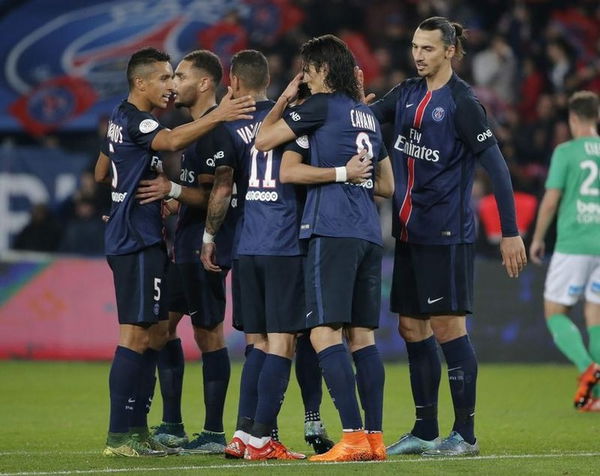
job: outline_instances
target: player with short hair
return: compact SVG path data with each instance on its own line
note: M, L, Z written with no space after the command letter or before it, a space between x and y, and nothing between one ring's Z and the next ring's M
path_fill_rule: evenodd
M167 339L155 324L167 318L164 288L168 260L162 237L161 207L159 202L141 204L134 199L140 180L153 178L160 163L157 151L181 149L223 121L245 117L254 110L251 98L231 99L230 91L216 110L205 117L171 130L163 127L151 113L153 108L166 108L174 90L173 73L168 54L152 48L145 48L133 54L128 64L129 96L112 112L106 137L96 165L95 176L97 181L112 183L112 207L106 227L105 242L107 259L113 273L120 327L119 340L109 377L110 399L110 420L107 442L103 453L107 456L164 456L164 447L149 436L146 417L153 390L158 352ZM169 194L178 194L176 186Z
M169 321L159 324L168 327L168 341L159 356L158 371L163 402L163 422L153 430L154 435L162 443L171 447L182 447L187 453L222 453L226 444L223 429L223 411L230 374L230 363L223 332L223 323L225 312L225 277L231 265L231 248L235 223L234 210L230 211L218 236L219 250L218 262L224 270L219 273L212 273L205 270L198 259L206 215L206 210L216 166L230 150L219 146L228 143L224 124L220 124L186 148L181 157L179 180L174 181L181 186L181 192L173 201L168 195L173 185L163 173L154 179L141 181L137 196L143 204L168 197L167 208L179 213L173 243L173 262L169 269L168 287L169 299ZM223 75L221 62L215 54L206 50L197 50L185 55L175 71L175 107L188 107L194 120L216 109L216 91ZM202 368L205 410L205 423L202 431L190 442L185 432L181 414L181 400L185 362L181 342L177 335L177 327L184 314L190 315L196 342L202 353Z
M382 416L384 368L374 341L374 330L378 325L380 301L382 241L379 219L373 195L392 196L393 180L390 163L382 139L379 124L362 101L354 57L344 42L331 34L307 41L301 48L303 72L293 79L263 122L256 141L257 150L265 151L307 134L309 138L311 165L295 163L289 171L283 163L281 173L289 182L310 184L300 228L300 237L309 241L305 270L306 313L305 324L311 331L311 341L318 355L323 375L340 414L344 431L342 440L326 453L310 457L311 461L339 461L381 459L386 458L382 434ZM357 156L367 167L368 179L355 183L349 180L347 160L364 149L369 157ZM344 329L357 369L358 388L366 419L365 432L355 392L355 378L350 360L342 343ZM285 111L288 104L295 96L302 77L313 95L294 110ZM377 162L374 171L370 160Z
M475 224L470 202L475 167L478 162L485 168L493 183L502 226L501 255L509 277L517 277L526 262L524 246L516 225L514 203L509 172L487 120L485 111L469 86L453 72L451 60L463 56L464 31L462 26L442 17L432 17L423 21L413 33L412 52L418 76L404 81L370 107L381 123L393 123L394 129L392 153L395 181L393 233L396 243L391 299L391 311L399 314L399 331L407 345L411 387L416 410L416 420L412 430L388 448L388 454L422 453L428 456L478 455L479 450L474 431L477 360L466 329L466 315L472 313ZM440 443L437 415L438 393L441 371L436 341L440 344L448 365L448 376L456 420L450 435Z
M530 259L537 264L541 264L545 253L544 237L554 218L558 213L556 246L548 270L545 284L544 301L546 322L556 345L567 358L576 365L580 373L579 383L573 404L581 411L600 411L600 388L596 385L600 378L600 156L600 138L597 131L600 105L598 95L590 91L578 91L571 96L568 103L569 124L573 139L556 147L552 157L544 196L539 209L536 226L530 248ZM567 314L580 298L585 299L584 312L589 338L589 344L586 350L580 331Z

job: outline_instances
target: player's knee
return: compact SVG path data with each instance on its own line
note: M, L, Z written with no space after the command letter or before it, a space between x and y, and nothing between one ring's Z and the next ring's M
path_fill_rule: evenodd
M428 338L432 335L432 330L429 321L423 321L415 319L400 318L398 328L399 333L406 342L419 342Z
M440 344L454 340L467 334L466 327L462 319L443 318L438 320L432 320L431 326L436 339Z
M217 328L211 329L206 329L198 327L194 327L194 337L199 349L203 352L212 352L225 347L225 340L222 331Z

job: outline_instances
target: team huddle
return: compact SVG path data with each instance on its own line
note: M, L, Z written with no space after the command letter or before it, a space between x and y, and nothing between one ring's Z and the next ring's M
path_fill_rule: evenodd
M466 315L472 313L475 225L470 200L476 162L482 164L492 180L502 226L500 250L509 277L517 277L527 260L517 228L510 176L483 109L469 86L452 71L451 59L462 55L463 27L438 16L423 21L414 32L412 51L418 76L403 82L373 104L363 95L362 74L346 44L331 34L308 40L301 49L302 68L275 102L268 99L269 71L265 55L255 50L240 51L232 58L228 91L218 105L215 96L223 75L220 58L202 49L186 54L173 73L169 55L149 47L134 53L128 64L129 97L114 109L96 168L96 179L112 185L113 205L106 224L106 256L114 276L120 334L109 377L110 417L105 456L161 456L185 453L219 454L252 460L307 458L279 442L276 420L288 386L293 358L305 410L304 436L315 452L310 461L384 460L388 455L417 454L433 457L478 455L474 425L477 360L466 330ZM399 316L399 331L406 342L415 410L415 426L390 446L384 444L382 420L385 371L373 334L379 323L383 242L376 200L393 198L393 235L396 239L391 307ZM189 439L180 412L185 358L176 328L183 316L189 314L202 356L205 420L202 432ZM231 272L234 327L245 334L247 346L241 378L236 430L228 443L223 430L223 411L230 375L230 362L224 338L225 278ZM438 343L446 359L455 418L450 435L440 439L437 409L441 370ZM320 416L323 378L339 413L343 434L337 444L330 440ZM173 98L176 106L188 108L193 121L173 129L164 128L150 111L166 107ZM146 420L155 387L157 369L163 402L163 423L150 429ZM159 151L183 151L177 181L165 175ZM164 215L178 214L170 260L163 237ZM388 153L379 124L391 123L394 133Z

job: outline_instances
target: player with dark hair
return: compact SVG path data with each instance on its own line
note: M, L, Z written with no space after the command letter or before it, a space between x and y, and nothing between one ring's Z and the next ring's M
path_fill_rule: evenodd
M500 246L503 262L510 277L516 277L526 263L524 246L517 229L510 175L481 105L468 85L453 72L451 60L463 56L464 27L441 17L433 17L421 22L412 39L412 54L419 77L409 79L394 88L370 108L381 123L391 122L394 126L392 155L396 185L395 189L393 233L396 243L391 300L391 310L399 315L399 331L407 346L411 387L416 410L416 421L412 430L388 448L388 454L422 453L429 456L476 455L479 451L474 431L477 360L466 330L466 315L472 312L475 225L470 200L476 162L484 167L492 180L501 220L503 237ZM441 371L436 341L440 344L448 366L448 375L456 420L450 435L440 443L437 415L438 393Z
M323 375L340 415L344 432L342 440L326 453L310 457L311 461L337 461L385 459L382 431L384 368L374 340L374 330L378 325L380 307L382 240L378 214L373 198L374 194L389 197L393 192L393 177L378 122L363 103L359 84L355 73L356 63L346 44L332 34L306 41L301 50L304 71L293 79L263 122L256 141L257 150L265 151L307 134L310 144L311 165L298 163L282 164L281 175L289 182L310 184L300 228L300 237L309 240L305 271L306 326L311 329L311 341L318 355ZM349 180L347 160L358 152L365 166L368 178L355 183ZM306 102L294 109L286 112L287 105L295 97L302 77L313 94ZM350 360L342 342L344 330L356 365L356 378L366 423L364 429L356 395L355 377ZM377 163L373 170L371 158Z
M178 183L182 190L176 200L170 199L166 206L179 213L174 239L173 264L169 270L168 288L169 300L169 320L158 324L168 327L168 341L158 358L158 369L163 405L163 422L153 430L157 440L170 447L182 447L188 453L222 453L226 443L223 431L223 411L230 374L230 363L223 332L223 323L225 311L225 277L231 265L231 246L233 238L233 209L218 236L219 252L218 261L224 271L217 273L207 272L198 260L210 192L216 165L231 151L219 147L227 141L225 126L221 124L186 148L182 156ZM216 90L222 78L222 66L218 57L207 50L196 50L186 55L179 64L174 75L176 107L188 107L194 120L216 109ZM181 412L181 400L185 362L181 342L177 335L177 327L185 313L191 317L195 340L202 353L202 368L205 410L205 423L202 431L190 442L185 432ZM140 181L137 196L142 204L167 197L172 185L164 174L160 174L156 179Z
M600 102L597 94L590 91L580 91L573 94L569 100L569 124L573 139L558 146L554 151L546 183L546 191L540 206L535 230L530 248L530 259L540 265L545 254L544 236L558 212L557 240L546 278L544 301L546 322L556 345L567 358L576 365L580 373L579 383L573 404L581 411L600 411L600 389L597 385L600 378L600 157L600 140L597 130ZM589 346L586 350L580 331L567 314L580 298L585 298L584 312L589 338Z
M97 161L95 173L96 181L112 183L112 207L106 227L105 244L107 259L113 273L120 329L119 341L109 376L110 400L110 417L109 430L104 456L161 456L165 454L164 447L149 436L146 417L154 387L156 366L159 351L166 341L166 335L160 332L156 323L167 318L164 288L168 260L162 236L161 202L142 204L134 199L140 180L154 178L161 159L154 152L164 150L176 150L186 146L222 121L243 118L254 109L252 99L247 97L232 100L230 91L216 109L202 118L171 130L163 127L151 113L153 108L166 108L174 90L173 74L168 55L153 48L147 48L132 54L126 73L130 87L128 98L115 108L110 118L107 134ZM182 192L179 185L173 183L168 195L177 196Z

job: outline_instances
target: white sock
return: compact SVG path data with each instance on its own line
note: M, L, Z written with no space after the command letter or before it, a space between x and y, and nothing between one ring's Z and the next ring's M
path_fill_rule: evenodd
M233 436L239 438L243 443L247 445L250 439L250 434L245 432L241 430L236 430Z
M271 439L271 436L259 437L250 436L249 442L248 444L253 447L256 448L261 448L265 446Z

